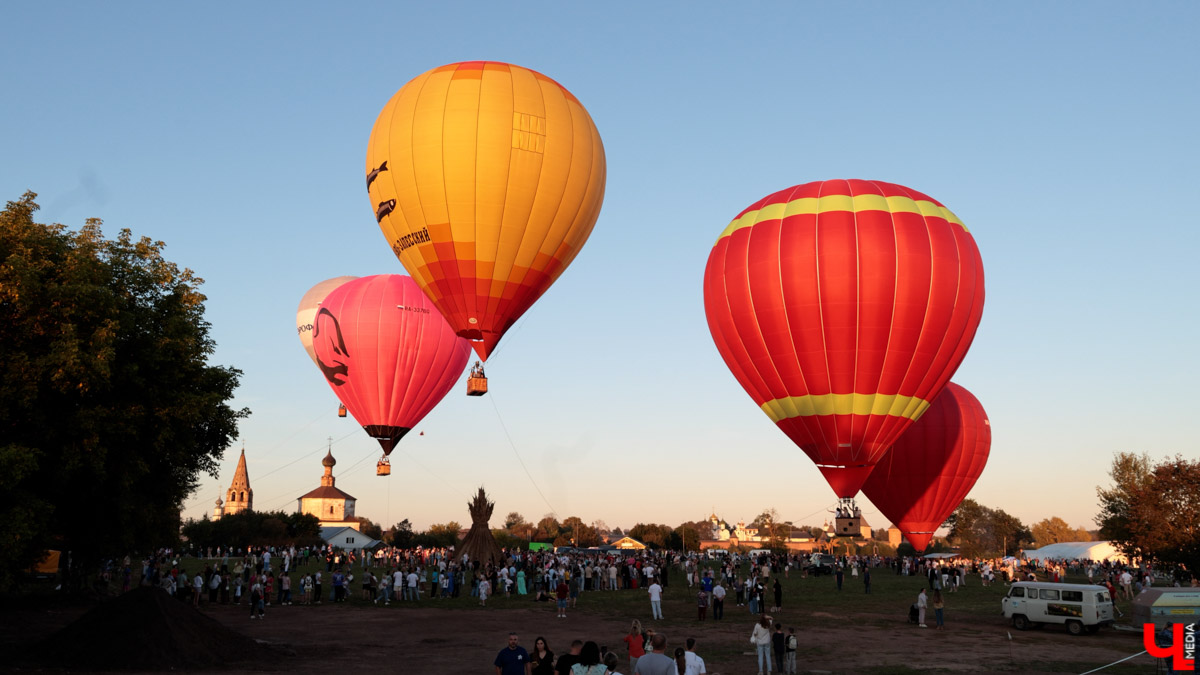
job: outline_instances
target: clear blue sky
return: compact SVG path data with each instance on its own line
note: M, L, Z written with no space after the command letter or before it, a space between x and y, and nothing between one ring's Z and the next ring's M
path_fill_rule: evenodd
M878 179L907 185L946 203L973 231L986 266L987 303L975 343L954 379L980 398L995 430L991 460L971 497L1032 522L1054 515L1089 529L1114 451L1198 456L1197 425L1200 151L1200 3L916 3L350 3L6 3L0 54L0 198L13 201L29 188L39 193L42 220L78 228L88 216L167 242L166 256L203 276L218 363L245 371L235 404L253 410L216 479L206 477L184 515L199 517L227 487L244 440L257 509L293 509L297 496L318 485L327 438L333 438L339 486L358 498L358 512L387 526L407 516L418 530L449 519L467 523L466 501L483 484L498 505L493 525L514 509L533 521L549 511L626 528L640 521L677 524L712 512L734 522L773 507L786 519L818 525L835 498L815 468L761 413L728 372L708 335L700 285L708 250L730 219L756 199L790 185L827 178ZM489 363L492 394L471 400L457 387L397 449L388 479L373 475L378 448L351 420L335 418L336 399L295 338L294 315L301 294L326 277L403 272L375 223L363 184L366 138L381 107L407 80L437 65L476 58L511 62L544 72L571 90L591 112L607 148L608 180L604 207L590 240L569 270L506 337ZM885 520L863 504L873 526Z

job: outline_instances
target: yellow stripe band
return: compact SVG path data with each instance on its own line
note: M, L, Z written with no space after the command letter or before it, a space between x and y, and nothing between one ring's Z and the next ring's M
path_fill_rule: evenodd
M828 394L785 397L768 401L760 407L774 422L792 418L825 415L889 415L917 420L929 406L930 402L919 398L900 395L870 394Z
M881 211L895 213L913 213L928 217L937 217L962 227L964 231L969 231L959 218L948 209L927 200L916 201L904 196L885 197L880 195L866 194L857 196L841 195L832 195L815 198L802 198L787 202L774 203L757 210L747 212L732 221L721 234L718 241L738 230L764 221L781 219L797 215L812 215L827 212L843 211L856 213L864 211Z

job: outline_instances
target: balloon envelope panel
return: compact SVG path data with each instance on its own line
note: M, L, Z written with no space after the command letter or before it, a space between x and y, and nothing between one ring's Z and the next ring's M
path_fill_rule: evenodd
M924 551L931 537L969 493L984 469L990 452L991 436L990 422L979 400L965 388L949 382L923 416L905 431L879 462L863 487L864 494L899 528L918 551Z
M313 337L319 365L331 388L354 417L371 436L379 440L386 453L448 393L462 373L471 355L468 342L458 337L411 279L402 275L367 276L342 285L328 295L316 314Z
M757 405L816 463L839 497L853 497L887 448L925 409L954 373L970 345L981 317L984 298L983 266L975 242L961 221L938 201L903 186L876 181L832 180L798 185L765 197L740 213L721 234L710 254L704 276L705 306L710 332L726 364Z
M369 139L366 170L371 207L387 240L404 266L461 337L469 338L480 357L486 359L502 336L565 270L586 241L598 217L604 193L606 166L602 140L589 114L569 91L543 74L507 63L466 61L435 68L410 81L392 97L378 117Z

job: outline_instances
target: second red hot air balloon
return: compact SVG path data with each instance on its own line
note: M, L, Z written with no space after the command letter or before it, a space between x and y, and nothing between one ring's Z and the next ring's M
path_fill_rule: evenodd
M314 321L313 340L319 366L334 392L366 432L379 441L384 453L379 472L386 475L387 458L396 443L446 396L466 367L471 349L467 341L458 336L409 276L398 275L376 275L349 281L331 292L321 304Z
M980 402L967 389L949 382L921 418L908 429L882 458L863 487L863 493L905 536L918 552L924 551L934 533L966 497L984 469L990 452L991 438L990 422Z
M970 345L981 317L984 297L983 266L974 240L961 221L938 201L901 185L861 180L830 180L799 185L770 195L742 211L721 234L710 254L704 276L704 301L710 332L725 362L755 403L815 462L840 498L856 495L877 460L950 380Z

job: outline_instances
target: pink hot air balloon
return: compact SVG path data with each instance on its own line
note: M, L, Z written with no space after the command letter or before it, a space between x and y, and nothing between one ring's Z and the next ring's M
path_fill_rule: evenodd
M397 442L448 394L468 363L471 347L467 341L459 337L411 278L401 275L375 275L352 280L331 291L322 303L314 319L313 339L319 367L339 399L370 436L378 440L384 451L379 467L380 476L391 472L386 458Z
M903 533L916 550L924 551L934 533L968 494L986 465L991 443L991 425L979 401L967 389L949 382L923 415L904 432L878 463L862 488L864 493Z

